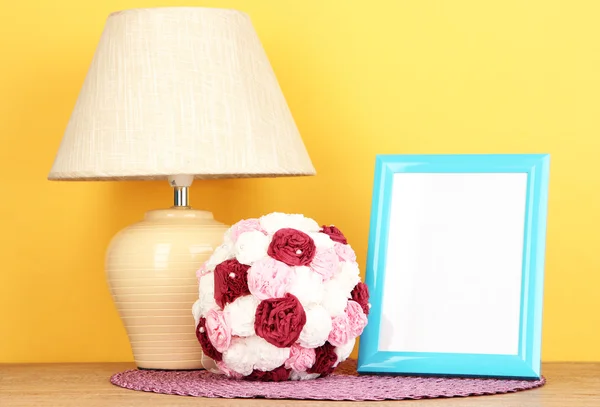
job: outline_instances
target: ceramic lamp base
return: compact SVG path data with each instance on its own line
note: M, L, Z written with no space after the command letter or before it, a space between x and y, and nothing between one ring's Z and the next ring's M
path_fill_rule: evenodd
M126 330L137 366L146 369L202 369L202 351L195 335L195 325L191 309L198 296L198 284L195 273L202 263L208 259L216 247L222 242L227 226L214 220L211 212L182 208L148 211L143 220L120 231L111 241L106 255L106 275L112 296Z

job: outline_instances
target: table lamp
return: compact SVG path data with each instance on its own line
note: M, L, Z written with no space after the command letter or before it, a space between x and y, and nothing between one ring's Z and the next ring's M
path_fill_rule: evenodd
M166 7L120 11L109 15L49 175L49 180L167 180L174 191L174 207L146 212L143 220L117 233L110 243L106 257L106 270L108 285L126 330L137 367L151 369L202 369L202 352L195 336L195 324L190 308L199 295L195 272L221 242L227 227L214 219L210 212L191 209L187 191L194 179L315 175L315 171L266 55L249 17L241 11L211 8Z

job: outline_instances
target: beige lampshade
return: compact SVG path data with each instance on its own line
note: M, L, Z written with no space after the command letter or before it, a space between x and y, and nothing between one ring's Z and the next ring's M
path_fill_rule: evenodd
M265 176L315 175L315 171L265 52L248 16L242 12L224 9L175 7L171 8L135 9L113 13L109 16L50 173L49 179L95 180L104 179L163 179L176 174L194 175L196 179Z

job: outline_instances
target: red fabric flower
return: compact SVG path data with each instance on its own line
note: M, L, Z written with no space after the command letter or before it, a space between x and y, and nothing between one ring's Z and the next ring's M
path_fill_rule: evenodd
M297 341L306 322L306 314L300 302L294 295L288 293L283 297L264 300L258 305L255 315L255 320L254 327L257 335L273 345L282 348L290 347Z
M357 302L361 307L366 316L368 315L370 310L369 305L369 292L368 287L364 282L359 282L354 288L351 293L351 297L353 301Z
M337 227L333 226L327 226L323 225L320 231L322 233L326 234L335 242L346 244L348 243L347 240L344 235Z
M274 234L271 242L268 248L268 255L275 259L280 261L290 266L301 266L308 265L315 256L316 248L315 244L312 238L304 232L290 228L284 228L279 230Z
M249 375L244 377L244 379L252 381L271 381L275 382L288 380L290 375L291 369L287 369L282 365L270 371L266 371L255 370Z
M307 373L319 373L322 378L332 373L334 369L334 365L337 361L337 357L334 346L327 342L323 345L315 349L316 357L315 363L312 367L307 370Z
M196 336L200 344L205 355L218 362L222 360L222 353L216 350L210 341L207 334L206 325L206 319L202 316L196 329Z
M250 266L241 264L235 259L231 259L223 262L216 266L214 273L214 295L215 301L222 309L227 304L232 302L239 297L250 294L248 287L247 276L247 272Z

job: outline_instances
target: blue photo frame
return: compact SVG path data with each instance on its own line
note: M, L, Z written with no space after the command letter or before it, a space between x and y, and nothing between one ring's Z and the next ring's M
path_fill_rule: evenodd
M548 154L507 154L475 155L380 155L376 157L366 274L366 280L371 296L371 308L368 324L360 338L358 364L358 373L380 373L389 374L538 379L541 375L541 347L542 313L547 207L550 158ZM386 283L386 274L393 272L386 269L393 183L395 174L453 174L526 173L522 257L521 278L518 330L518 350L516 354L454 353L380 350L380 334L383 288Z

